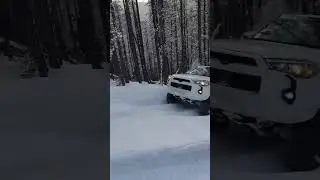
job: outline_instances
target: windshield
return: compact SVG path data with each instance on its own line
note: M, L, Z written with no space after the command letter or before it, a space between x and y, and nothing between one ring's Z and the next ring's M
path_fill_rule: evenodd
M298 17L300 18L285 18L281 17L275 21L271 23L262 29L255 35L250 39L262 40L276 42L280 43L298 45L305 46L315 48L320 48L320 18L303 17L305 18Z
M186 73L186 74L197 75L201 76L205 76L209 77L210 75L210 67L204 66L201 66L197 67L187 72Z

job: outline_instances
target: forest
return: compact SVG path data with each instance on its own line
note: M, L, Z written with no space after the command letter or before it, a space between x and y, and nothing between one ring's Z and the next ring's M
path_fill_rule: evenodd
M148 11L146 20L141 21L138 2L137 0L122 0L120 1L112 1L110 10L111 42L110 54L111 60L111 74L120 78L122 86L130 81L145 82L150 83L156 81L163 83L166 81L169 75L178 72L185 72L195 65L208 65L209 54L208 47L209 38L208 33L209 1L183 0L151 0L146 3L144 8Z
M156 82L165 83L168 76L175 73L182 73L197 65L209 65L209 47L210 41L219 38L241 38L245 32L249 32L260 28L283 13L300 13L319 14L319 7L320 1L316 0L306 1L308 0L206 0L202 1L190 0L150 0L145 4L148 11L148 16L146 20L141 20L139 8L140 8L138 0L114 0L111 2L110 15L111 37L110 46L111 78L117 78L121 80L119 84L124 85L130 81L145 82L151 83Z
M258 29L274 18L285 12L320 14L320 0L205 0L201 1L193 0L148 0L147 3L142 3L137 0L115 0L111 1L99 0L72 0L68 1L62 0L1 0L0 5L0 37L20 43L28 47L45 49L49 57L49 68L60 68L59 59L75 63L88 63L97 68L103 61L110 62L111 77L118 77L123 85L130 81L145 82L151 83L156 82L164 83L169 75L175 73L182 73L197 65L209 65L209 43L216 38L241 38L245 32ZM5 48L5 43L0 45L1 53ZM140 14L143 8L148 14Z
M109 39L110 35L109 16L109 9L110 5L108 1L102 0L46 0L2 0L0 3L0 38L5 39L5 41L1 43L0 52L12 57L20 56L8 46L9 42L13 42L27 46L28 52L20 53L26 58L30 52L39 52L34 54L41 54L41 61L48 64L48 68L61 68L61 60L67 61L74 64L80 63L91 64L93 69L102 69L101 64L105 61L109 61ZM49 58L43 58L45 53Z

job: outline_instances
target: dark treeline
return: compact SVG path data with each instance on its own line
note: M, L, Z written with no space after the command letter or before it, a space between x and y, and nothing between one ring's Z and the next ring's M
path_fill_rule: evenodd
M92 64L92 68L101 68L102 61L108 61L109 37L110 32L109 19L109 15L110 2L103 0L2 0L0 3L0 22L1 26L0 31L0 36L6 39L20 43L28 47L29 50L45 51L48 56L48 66L52 68L61 68L61 59L73 63L85 63Z

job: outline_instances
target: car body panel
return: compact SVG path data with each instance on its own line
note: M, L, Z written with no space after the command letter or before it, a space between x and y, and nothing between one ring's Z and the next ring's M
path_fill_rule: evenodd
M204 101L209 99L210 97L210 84L207 86L202 86L198 84L197 84L193 81L201 81L201 80L205 81L210 82L210 79L210 77L197 75L185 74L172 74L167 83L167 87L168 93L172 94L181 98L182 99L186 99L192 101ZM190 86L191 90L186 90L179 87L174 87L173 88L172 83L178 84L178 86L184 85L189 86ZM190 82L182 81L178 80L181 79L189 81ZM200 89L202 92L202 94L197 93Z
M239 40L235 41L225 40L218 40L211 43L211 51L255 58L258 64L258 67L253 67L236 64L232 64L228 65L220 63L211 59L211 68L223 69L228 71L258 76L261 77L261 88L259 93L255 93L219 85L215 83L211 83L210 87L211 93L211 104L212 108L218 108L230 113L239 114L250 117L254 117L261 120L272 121L285 124L292 124L302 122L310 119L314 116L320 106L318 98L320 90L320 76L318 75L309 79L294 78L298 85L296 91L296 101L292 104L288 104L281 99L281 91L289 87L290 82L285 73L270 70L262 57L291 58L305 59L311 61L315 61L320 58L320 51L310 48L306 48L298 46L288 45L280 45L276 43L255 40ZM210 76L216 76L212 71Z

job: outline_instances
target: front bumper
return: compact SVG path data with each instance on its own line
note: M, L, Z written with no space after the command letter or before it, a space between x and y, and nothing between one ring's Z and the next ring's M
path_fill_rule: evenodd
M196 101L194 102L200 101L204 101L208 99L209 99L210 95L210 89L207 85L207 87L201 87L198 85L193 85L190 91L177 88L170 86L168 86L168 93L169 93L181 99L185 99L187 101ZM203 93L199 93L200 90Z
M177 101L181 103L186 104L197 106L199 106L204 102L202 101L194 100L187 98L175 95L173 95Z

